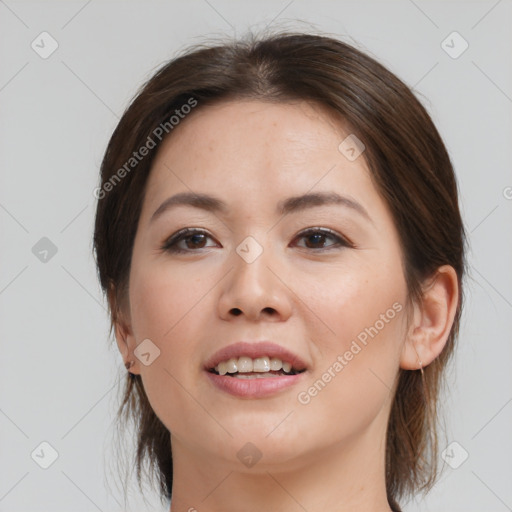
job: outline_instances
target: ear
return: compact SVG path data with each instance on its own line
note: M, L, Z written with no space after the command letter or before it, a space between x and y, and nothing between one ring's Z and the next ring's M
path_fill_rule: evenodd
M117 345L123 359L124 363L134 361L134 365L128 370L134 374L140 374L138 358L134 355L134 351L137 345L131 324L128 304L122 307L117 301L113 286L110 287L108 298L112 313L112 319Z
M400 367L409 370L417 369L428 366L442 351L450 334L458 304L459 290L457 274L452 266L445 265L438 268L436 272L423 286L423 297L420 303L414 305L413 321L408 332L407 338L403 347L400 359Z

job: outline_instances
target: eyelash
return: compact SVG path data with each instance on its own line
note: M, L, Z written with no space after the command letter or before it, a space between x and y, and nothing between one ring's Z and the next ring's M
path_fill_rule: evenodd
M203 230L191 228L186 228L174 234L166 240L160 249L170 253L183 253L196 252L204 248L199 248L197 251L193 249L181 249L176 246L181 241L198 234L202 234L211 238L209 234ZM303 238L315 234L319 234L330 237L337 240L337 243L327 247L328 248L313 248L312 251L317 252L324 252L337 247L343 247L354 248L355 246L348 239L341 236L329 229L325 228L308 228L298 234L296 238Z

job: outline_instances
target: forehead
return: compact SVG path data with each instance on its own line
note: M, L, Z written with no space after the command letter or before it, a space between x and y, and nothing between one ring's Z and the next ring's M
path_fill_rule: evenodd
M259 146L259 153L275 153L285 149L332 149L334 143L341 141L344 132L341 119L336 121L333 114L321 105L303 101L281 103L251 100L234 100L202 108L198 106L182 123L163 144L162 151L171 148L185 141L190 142L213 153L220 153L220 157L225 151L255 155L249 151Z
M287 191L290 195L304 193L317 185L329 189L342 187L367 194L372 186L365 160L361 157L354 161L349 161L339 149L339 145L350 133L341 121L320 105L305 102L283 103L252 101L232 101L202 108L198 105L195 110L178 125L162 144L154 161L148 185L148 194L162 195L164 189L186 189L204 192L206 188L225 189L233 194L260 193L269 196L274 191Z

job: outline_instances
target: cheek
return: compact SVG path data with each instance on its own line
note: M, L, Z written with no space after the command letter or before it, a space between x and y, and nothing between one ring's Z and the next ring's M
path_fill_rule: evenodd
M166 344L178 327L182 329L190 322L190 315L194 315L194 308L198 303L205 292L205 280L190 275L190 272L184 272L169 266L146 263L137 267L139 270L133 273L130 283L130 302L134 329L138 340L153 336L156 342Z
M149 366L140 365L144 387L152 408L156 414L169 430L174 430L177 415L171 412L190 409L190 397L185 390L191 388L190 383L194 376L191 371L190 362L197 358L197 346L198 334L194 329L194 315L199 313L206 288L204 280L202 284L197 280L191 279L176 271L171 272L156 265L148 266L134 274L130 286L130 298L133 330L138 344L148 338L156 346L158 355Z
M389 269L382 265L331 272L329 280L316 279L314 284L308 280L303 281L301 292L307 304L330 329L320 340L310 331L311 338L316 340L320 356L311 380L301 390L302 394L297 401L304 406L310 419L329 417L325 425L327 429L333 429L333 435L340 427L340 419L347 431L358 431L374 419L388 399L399 367L399 359L404 333L406 287L404 278L398 264ZM328 286L319 286L319 282L328 283Z
M317 337L310 333L321 349L322 354L335 355L349 349L352 340L360 338L363 342L369 331L375 334L375 326L379 334L374 337L380 341L374 344L377 351L382 346L400 342L400 337L396 330L400 331L406 296L406 285L400 264L396 262L390 266L381 261L362 264L356 260L344 262L343 268L337 266L323 269L321 273L304 272L294 289L308 308L323 323L322 335ZM319 321L305 323L306 330L310 324L318 327Z

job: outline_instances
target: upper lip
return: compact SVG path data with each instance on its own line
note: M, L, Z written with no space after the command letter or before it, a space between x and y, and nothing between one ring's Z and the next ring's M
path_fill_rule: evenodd
M216 367L220 362L235 358L246 356L253 359L255 358L267 356L270 358L278 358L291 364L293 369L298 370L302 370L306 369L306 364L300 357L289 350L277 344L270 341L261 341L255 342L239 341L222 348L213 354L206 362L204 366L205 370L210 370Z

